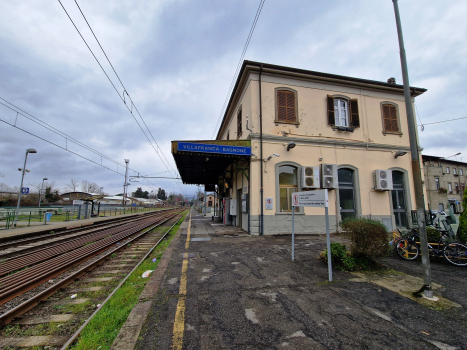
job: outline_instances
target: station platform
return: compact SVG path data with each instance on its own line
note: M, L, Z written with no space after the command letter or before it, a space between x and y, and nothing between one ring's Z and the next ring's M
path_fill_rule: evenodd
M460 296L464 307L444 313L422 305L389 289L346 272L333 270L333 283L328 282L327 264L317 257L326 247L326 236L296 236L295 261L291 261L291 236L251 236L239 228L216 223L192 210L165 252L163 257L114 343L111 349L255 349L439 349L456 348L460 344L465 345L465 318L451 315L463 316L467 301L464 296ZM340 237L334 236L331 241L338 241Z
M43 233L48 233L51 231L58 231L66 229L84 226L92 225L99 222L111 221L117 218L136 216L147 212L141 213L124 214L113 216L97 217L86 219L58 222L48 222L45 226L43 223L34 225L27 227L20 227L0 230L0 242L5 240L25 238L29 236L35 235Z

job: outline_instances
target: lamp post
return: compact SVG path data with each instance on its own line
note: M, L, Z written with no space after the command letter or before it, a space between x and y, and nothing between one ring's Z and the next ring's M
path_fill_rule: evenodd
M22 173L21 184L19 189L18 196L17 208L15 214L15 218L13 227L16 227L17 223L18 216L20 204L22 189L25 172L27 172L26 168L26 164L28 155L28 153L37 153L36 149L30 148L26 150L26 151L23 169L18 169L23 172Z
M48 180L48 178L43 178L42 186L39 194L39 208L41 205L41 197L43 190L44 185L44 181Z

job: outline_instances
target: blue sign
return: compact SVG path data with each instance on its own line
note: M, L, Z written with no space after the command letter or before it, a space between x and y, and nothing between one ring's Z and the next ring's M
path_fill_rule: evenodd
M251 156L251 147L237 146L220 145L214 144L205 144L185 142L178 142L178 151L192 152L211 153L223 154L232 155Z
M29 192L29 188L22 187L24 188L21 189L21 193L26 194L30 193Z

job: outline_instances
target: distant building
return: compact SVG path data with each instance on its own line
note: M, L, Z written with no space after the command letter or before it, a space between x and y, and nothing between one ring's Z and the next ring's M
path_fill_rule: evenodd
M424 155L422 157L424 168L425 187L427 195L427 202L432 210L448 210L449 205L455 213L459 213L463 211L462 202L463 193L465 189L467 176L467 163L443 158L443 157Z

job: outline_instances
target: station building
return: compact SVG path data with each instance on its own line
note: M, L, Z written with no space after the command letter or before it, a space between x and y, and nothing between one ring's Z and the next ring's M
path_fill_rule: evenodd
M291 232L292 192L329 188L329 209L331 230L336 231L340 221L348 217L366 217L381 221L390 229L409 226L412 222L410 212L415 206L415 201L405 100L402 85L397 85L392 77L387 83L249 61L244 61L217 134L216 140L172 141L172 153L184 183L205 184L207 190L216 191L221 201L223 222L241 227L252 234L282 234ZM300 233L325 233L324 208L295 208L295 232ZM426 89L411 87L412 100L427 90Z

